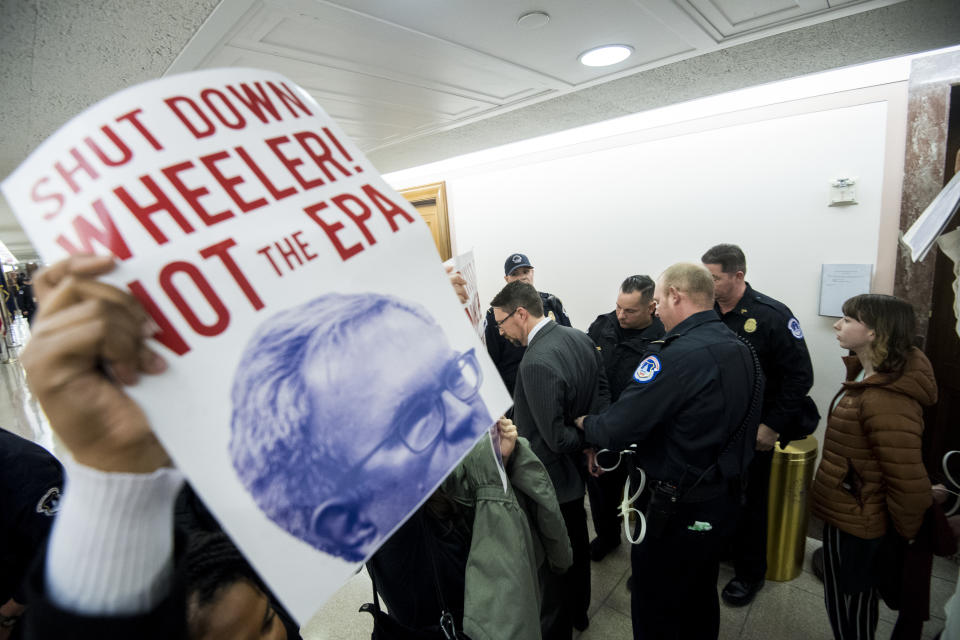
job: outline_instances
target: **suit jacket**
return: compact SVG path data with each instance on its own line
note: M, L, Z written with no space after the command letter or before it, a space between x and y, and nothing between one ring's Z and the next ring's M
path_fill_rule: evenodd
M602 411L609 403L609 393L599 353L588 336L581 331L550 321L538 331L528 345L518 369L514 397L514 419L520 435L528 439L533 450L543 463L555 487L559 504L582 498L585 493L583 451L585 444L582 431L573 426L577 417Z

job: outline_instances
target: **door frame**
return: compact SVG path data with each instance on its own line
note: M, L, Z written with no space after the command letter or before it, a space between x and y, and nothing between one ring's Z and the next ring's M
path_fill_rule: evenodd
M424 205L435 204L437 211L439 237L439 245L438 250L441 256L442 260L446 261L452 257L452 249L445 186L445 181L398 190L401 195L416 208Z

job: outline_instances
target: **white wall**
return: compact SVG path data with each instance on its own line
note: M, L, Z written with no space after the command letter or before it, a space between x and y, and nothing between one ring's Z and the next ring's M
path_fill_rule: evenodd
M502 287L502 261L513 251L526 252L535 266L537 288L557 294L568 308L574 325L584 330L596 315L612 309L620 281L630 273L656 275L676 261L696 261L709 246L723 241L739 244L748 256L748 280L755 288L784 302L794 311L805 332L815 368L814 398L824 414L843 377L831 319L817 316L821 263L875 263L874 291L891 292L896 248L905 123L906 82L894 73L896 81L838 91L835 85L823 94L785 100L765 99L745 108L700 109L672 118L667 113L593 136L582 131L567 143L546 140L544 146L507 149L498 157L483 156L387 175L388 182L399 188L446 180L454 251L476 250L482 299L486 302ZM828 207L830 178L857 177L857 206Z

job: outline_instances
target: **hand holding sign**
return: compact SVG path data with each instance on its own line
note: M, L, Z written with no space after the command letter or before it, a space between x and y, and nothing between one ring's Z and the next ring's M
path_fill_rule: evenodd
M508 418L502 417L498 420L497 427L499 434L499 447L504 465L507 463L515 447L518 436L517 426Z
M467 282L461 273L454 271L453 265L445 265L445 271L449 274L450 282L460 302L465 303L468 301L469 297L467 290Z
M31 389L37 396L56 431L79 463L105 471L136 473L147 473L169 464L168 456L154 435L141 408L123 391L119 383L134 384L141 373L155 374L166 370L165 361L145 344L145 337L154 330L147 315L132 296L93 278L109 272L115 267L111 258L77 254L39 273L34 284L41 310L33 328L33 336L22 356ZM116 381L107 376L105 370L112 370Z

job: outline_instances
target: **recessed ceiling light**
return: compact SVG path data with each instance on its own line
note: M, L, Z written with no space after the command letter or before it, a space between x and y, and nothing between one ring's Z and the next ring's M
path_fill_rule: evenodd
M541 11L532 11L520 16L517 21L518 26L526 30L532 30L540 28L546 25L550 20L549 14Z
M579 60L583 65L593 67L599 67L608 66L619 63L629 57L633 53L633 48L627 45L606 45L586 51L579 56Z

